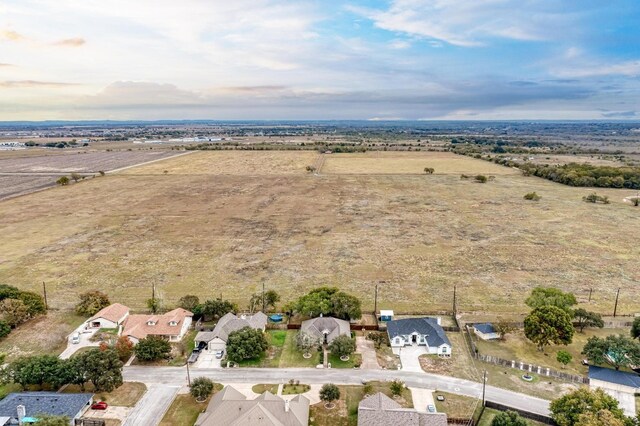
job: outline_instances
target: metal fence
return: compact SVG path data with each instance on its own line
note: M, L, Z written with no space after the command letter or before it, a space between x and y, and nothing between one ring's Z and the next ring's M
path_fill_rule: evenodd
M473 357L480 361L509 368L516 369L527 372L535 373L542 376L553 377L562 380L582 384L589 384L589 379L583 376L570 374L565 372L558 371L551 368L523 362L519 360L509 360L494 356L480 353L475 344L471 335L470 327L466 324L466 339L470 346Z

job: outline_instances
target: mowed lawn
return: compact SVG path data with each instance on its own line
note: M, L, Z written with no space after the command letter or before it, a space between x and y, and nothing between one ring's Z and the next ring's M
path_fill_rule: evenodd
M622 288L618 310L622 315L640 311L639 283L628 278L640 275L640 230L622 224L636 223L638 210L621 201L633 192L622 190L597 190L611 198L611 205L592 205L580 200L592 189L567 187L534 177L526 177L484 161L440 153L418 153L386 159L382 154L374 160L393 170L399 160L411 168L435 167L436 174L327 174L331 161L346 158L357 171L361 158L329 155L319 175L309 174L303 169L318 157L316 152L197 152L75 184L0 202L4 218L0 223L0 282L37 291L46 280L51 307L72 308L81 292L96 288L136 310L144 310L153 285L164 308L172 308L181 296L191 293L204 299L222 296L246 308L251 294L264 287L280 292L283 304L320 285L334 285L361 298L364 310L372 310L375 283L380 280L379 306L400 311L451 309L454 284L458 288L458 310L468 312L527 312L523 301L532 288L541 284L575 292L581 302L585 302L590 288L595 288L589 309L610 313L618 286ZM496 175L495 180L484 184L460 179L458 172L473 175L480 173ZM543 197L539 202L524 201L523 195L534 190Z

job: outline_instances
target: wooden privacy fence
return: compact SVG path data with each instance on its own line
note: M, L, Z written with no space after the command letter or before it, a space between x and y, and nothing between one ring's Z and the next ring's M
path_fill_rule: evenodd
M533 373L543 376L552 377L571 382L582 384L589 384L589 379L583 376L570 374L565 372L558 371L550 368L532 364L517 360L509 360L490 355L482 354L479 352L471 335L470 328L467 324L465 327L466 333L465 339L470 346L471 352L475 359L484 362L505 367Z

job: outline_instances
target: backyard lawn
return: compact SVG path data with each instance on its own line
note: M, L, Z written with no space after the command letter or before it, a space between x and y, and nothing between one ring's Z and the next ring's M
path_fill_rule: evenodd
M485 409L482 416L477 426L491 426L491 422L492 422L496 415L500 413L500 411L492 409L486 408ZM531 420L527 419L528 424L531 426L543 426L546 424Z
M326 409L323 402L310 406L310 426L357 426L357 411L359 402L365 397L365 386L339 386L340 392L340 400L335 402L336 406L332 409ZM366 389L371 393L382 392L388 396L392 395L387 382L368 382L370 389ZM413 403L410 390L405 389L402 396L395 400L402 406L408 408L413 408Z
M433 396L442 395L445 397L445 401L435 401L437 411L446 413L448 417L459 419L468 419L472 417L476 409L479 407L480 403L479 399L442 392L436 390Z
M603 337L613 334L624 334L626 337L629 333L629 329L585 329L584 333L576 332L574 335L572 344L566 346L562 345L556 345L545 348L544 352L538 351L535 345L526 338L521 330L506 336L506 341L485 341L478 339L474 339L480 353L495 356L509 360L516 360L551 368L557 370L563 370L561 364L557 362L556 355L559 350L564 350L569 352L574 357L564 370L568 373L582 375L586 375L588 368L580 363L584 357L581 352L588 339L593 336Z
M240 367L251 367L274 368L279 366L281 356L287 335L288 332L284 330L268 330L265 334L269 346L266 352L262 353L260 357L253 359L243 360L238 363Z
M148 389L144 383L136 382L124 382L121 386L111 392L99 392L94 395L94 400L99 401L105 401L110 405L128 407L134 407ZM74 393L83 391L76 385L68 385L60 392L67 393ZM94 392L93 387L89 382L85 387L85 392Z

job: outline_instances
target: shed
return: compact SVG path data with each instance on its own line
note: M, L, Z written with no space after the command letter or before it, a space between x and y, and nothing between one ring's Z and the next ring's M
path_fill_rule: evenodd
M393 320L394 314L393 310L381 310L379 315L380 321L391 321Z

